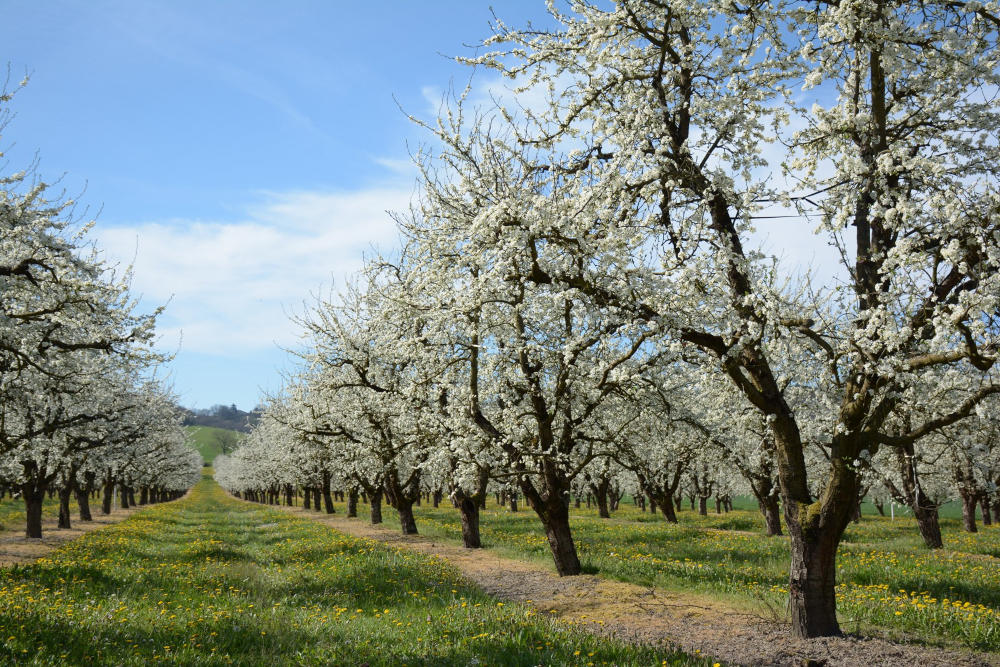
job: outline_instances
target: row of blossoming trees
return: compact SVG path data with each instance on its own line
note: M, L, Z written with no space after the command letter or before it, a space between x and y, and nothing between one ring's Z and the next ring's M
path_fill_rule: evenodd
M936 505L954 493L992 509L997 478L998 344L1000 337L1000 231L997 3L964 2L760 3L655 0L577 1L549 6L556 28L519 30L499 21L483 55L468 62L506 74L531 103L470 111L465 93L448 99L437 122L424 124L434 141L417 156L421 195L409 213L397 216L403 244L398 256L373 259L339 302L319 302L302 321L309 337L301 368L241 450L218 464L219 479L231 490L273 502L295 485L329 493L330 482L396 508L405 532L415 530L411 507L423 490L445 489L462 513L468 544L476 543L477 507L489 487L518 492L539 516L561 575L581 572L568 518L571 492L628 476L671 520L680 483L709 496L717 483L755 494L773 532L779 528L778 499L790 540L790 611L797 636L838 634L834 594L837 546L864 492L910 505L928 546L941 546ZM827 285L762 253L754 227L794 215L831 244L843 266Z
M26 536L42 537L42 505L47 495L59 495L59 526L70 527L70 501L75 495L81 520L91 520L90 496L103 491L102 512L110 513L114 494L120 494L122 506L174 498L199 478L202 458L186 445L179 414L170 393L154 379L155 366L163 359L151 349L155 315L140 315L128 290L128 275L118 275L86 241L87 225L73 224L70 203L50 200L47 186L20 173L0 177L0 492L23 498L26 508ZM0 93L0 114L4 113L12 95Z

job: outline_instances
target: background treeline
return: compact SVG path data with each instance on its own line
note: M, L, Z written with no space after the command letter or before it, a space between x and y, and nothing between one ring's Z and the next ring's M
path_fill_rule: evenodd
M204 426L231 430L248 434L259 421L262 410L259 406L248 412L238 409L235 404L227 405L218 404L206 409L195 409L181 408L183 415L183 425L188 426Z

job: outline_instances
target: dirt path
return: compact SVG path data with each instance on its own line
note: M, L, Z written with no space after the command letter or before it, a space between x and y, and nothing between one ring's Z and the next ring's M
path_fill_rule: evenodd
M637 586L589 575L562 578L540 564L504 558L488 550L470 550L430 538L400 535L397 531L369 524L363 520L317 514L293 507L282 507L287 511L301 514L349 534L437 556L450 563L487 592L502 599L526 603L570 623L581 625L592 631L628 641L656 644L666 642L687 652L733 664L750 665L860 665L951 666L1000 665L1000 656L943 649L910 644L899 644L880 639L852 637L800 640L790 637L788 626L763 608L755 612L735 608L708 597Z
M0 567L32 562L43 556L67 542L74 540L87 533L119 522L129 517L137 508L122 509L118 508L109 515L102 515L99 510L93 512L94 520L89 522L80 521L74 517L71 522L72 529L59 529L57 519L47 519L43 521L42 539L25 538L23 525L11 525L0 531Z

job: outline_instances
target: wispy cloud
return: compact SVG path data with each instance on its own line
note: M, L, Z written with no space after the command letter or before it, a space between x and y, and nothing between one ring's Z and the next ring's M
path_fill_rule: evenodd
M266 193L237 221L170 220L104 228L97 231L98 242L110 259L126 264L134 260L134 290L151 303L170 303L160 327L164 348L176 346L183 332L182 350L232 356L296 342L297 330L287 317L314 293L340 284L361 267L363 256L375 247L390 251L396 244L395 226L386 210L405 210L410 203L411 188L386 186L351 192L310 192Z

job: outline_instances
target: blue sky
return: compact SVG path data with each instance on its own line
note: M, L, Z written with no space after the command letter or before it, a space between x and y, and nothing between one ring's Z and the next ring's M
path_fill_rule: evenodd
M0 64L9 63L12 85L28 74L31 82L13 98L13 118L0 139L4 172L17 171L38 158L38 173L45 181L56 181L98 220L93 236L112 262L135 265L134 289L147 308L170 301L160 324L162 348L178 351L169 371L183 404L196 407L235 403L245 410L256 404L262 390L277 391L287 360L281 346L295 346L298 332L287 316L355 271L369 248L391 249L395 244L392 223L385 211L404 209L415 189L407 151L426 138L397 108L428 119L449 82L463 87L471 72L446 56L472 54L470 46L489 35L490 3L472 0L347 2L197 2L1 0L4 30ZM503 0L497 13L512 24L547 22L541 0ZM484 92L498 84L491 73L479 72L473 81Z
M160 321L161 347L177 354L168 371L184 405L205 408L217 403L253 408L264 391L279 391L298 330L289 318L320 295L332 295L374 246L388 252L396 246L394 226L386 210L404 211L415 191L415 175L409 167L409 151L429 138L399 110L430 120L449 84L462 88L473 72L451 57L475 53L472 46L490 35L491 11L487 0L241 2L161 0L0 0L4 25L0 64L9 63L11 86L27 74L31 82L13 98L13 118L0 139L4 172L16 171L38 159L38 175L56 181L98 220L93 236L111 263L134 266L134 289L147 309L170 302ZM760 237L763 248L801 265L835 266L835 258L802 220L771 220ZM496 1L499 16L512 25L552 25L541 0ZM492 71L475 73L473 101L486 101L505 86Z

